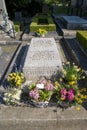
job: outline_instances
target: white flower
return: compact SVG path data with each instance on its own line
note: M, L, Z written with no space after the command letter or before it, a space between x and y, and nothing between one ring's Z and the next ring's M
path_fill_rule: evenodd
M36 87L39 89L44 89L44 84L36 84Z
M2 99L5 101L8 99L5 97Z
M13 99L20 100L21 90L18 90L17 93L12 96Z

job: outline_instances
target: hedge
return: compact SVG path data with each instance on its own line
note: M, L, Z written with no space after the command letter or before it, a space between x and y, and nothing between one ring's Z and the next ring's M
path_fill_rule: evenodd
M14 27L16 32L20 32L20 23L18 22L14 22Z
M56 26L53 21L51 17L52 16L46 15L39 15L41 16L37 15L32 19L32 21L30 25L30 30L31 32L36 31L40 28L45 29L48 31L56 31ZM41 18L39 19L43 18L41 19L47 19L48 20L48 24L45 24L41 25L43 24L38 24L38 19Z
M82 44L83 48L87 49L87 31L77 31L76 36L77 40Z
M24 23L16 22L14 22L14 27L16 32L18 32L23 31L25 27Z

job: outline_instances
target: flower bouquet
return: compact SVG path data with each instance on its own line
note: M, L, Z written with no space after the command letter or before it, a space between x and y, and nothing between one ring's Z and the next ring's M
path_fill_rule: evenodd
M25 78L23 74L23 73L16 71L18 72L14 72L10 73L7 79L7 80L10 85L10 86L15 87L20 87L22 83L26 82L25 81Z
M83 79L86 77L84 76L83 75L83 70L79 67L74 64L75 63L71 64L69 63L71 62L66 62L68 63L63 63L63 68L61 69L62 73L62 76L64 80L67 84L73 85L77 84L78 80Z
M47 33L48 32L44 29L39 28L36 33L37 35L38 36L45 37L45 36Z
M65 84L60 82L60 83L56 81L54 85L54 87L56 95L58 105L62 107L62 108L66 108L77 105L78 104L82 104L83 102L87 97L85 93L83 92L85 92L85 88L83 89L78 89L80 88L76 85L72 85L74 86L67 84Z
M67 64L63 64L62 73L62 75L59 80L54 83L54 87L56 95L58 105L62 107L62 108L66 108L70 106L76 105L77 104L81 104L84 100L86 97L82 92L80 88L79 90L78 83L77 85L78 80L86 78L83 76L83 72L82 69L77 66L74 65L76 64L72 64L72 65L68 62Z
M53 94L53 91L54 87L50 80L45 79L47 78L43 78L41 79L35 83L31 84L29 87L29 97L32 104L37 107L46 107L48 104L52 94Z
M21 97L21 93L22 93L21 89L18 89L14 88L13 90L9 90L9 91L4 93L4 95L3 99L6 105L11 105L16 106L20 104Z

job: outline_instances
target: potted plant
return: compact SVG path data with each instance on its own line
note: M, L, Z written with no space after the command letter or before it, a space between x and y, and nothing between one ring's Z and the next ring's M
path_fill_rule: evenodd
M53 85L51 81L46 79L47 78L41 78L40 80L35 83L31 84L29 87L29 98L32 104L37 107L46 107L48 104L53 93L54 86Z

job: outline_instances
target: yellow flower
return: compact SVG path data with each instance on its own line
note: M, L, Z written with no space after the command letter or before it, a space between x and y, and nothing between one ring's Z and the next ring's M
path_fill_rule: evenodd
M9 76L13 76L12 72L11 74L10 72Z
M76 107L77 112L78 111L82 109L80 107Z
M62 97L61 96L61 100L64 101L66 99Z
M81 95L81 99L84 99L84 95Z
M74 75L72 75L71 78L71 80L76 80L78 78Z
M69 85L75 85L76 83L76 81L71 81L67 83L69 83Z
M55 85L55 86L59 86L60 85L56 80Z
M58 80L61 82L64 80L61 78Z
M57 90L60 85L57 81L54 83L55 88L54 86L54 88Z
M13 73L13 75L15 78L17 74L15 73Z
M74 69L77 71L78 72L82 69L80 68Z
M82 100L80 99L79 98L77 102L79 103L77 104L82 104Z
M87 99L87 95L84 95L84 99Z

